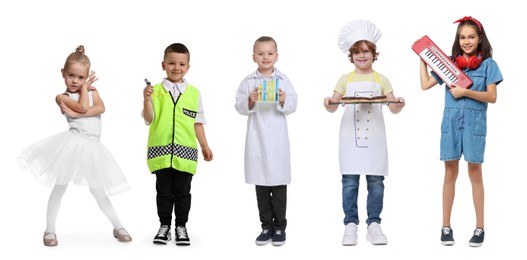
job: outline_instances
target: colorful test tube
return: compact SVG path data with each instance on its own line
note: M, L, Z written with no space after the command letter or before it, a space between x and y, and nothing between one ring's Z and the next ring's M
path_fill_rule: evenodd
M258 101L261 101L262 100L262 96L261 92L262 88L262 83L259 83L258 86Z
M270 101L276 101L275 98L276 91L275 86L275 80L273 80L271 81L272 85L270 96Z
M279 89L279 80L278 78L274 79L276 80L276 101L278 101Z
M267 85L267 80L264 80L264 99L262 100L267 101L269 98L269 87Z

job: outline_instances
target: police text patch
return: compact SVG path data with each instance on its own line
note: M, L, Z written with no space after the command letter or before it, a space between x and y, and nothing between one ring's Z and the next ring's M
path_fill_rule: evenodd
M195 118L197 113L194 111L193 111L183 108L183 113L188 116L194 118Z

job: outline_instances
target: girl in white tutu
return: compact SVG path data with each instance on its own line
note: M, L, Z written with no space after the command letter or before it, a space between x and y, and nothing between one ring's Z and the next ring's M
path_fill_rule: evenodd
M69 130L44 139L30 146L23 151L18 159L21 166L34 174L37 179L48 186L53 188L48 201L47 210L47 224L43 239L44 245L49 246L54 246L58 244L55 228L56 220L62 197L70 182L87 186L102 211L110 221L113 226L113 236L122 242L128 242L133 239L123 227L110 201L108 196L128 190L129 186L120 168L111 154L104 145L100 144L101 124L101 115L105 110L104 104L97 90L91 84L98 80L93 71L90 72L90 60L84 53L84 47L81 45L72 53L68 57L61 72L65 81L66 91L56 96L56 102L67 119L69 126Z

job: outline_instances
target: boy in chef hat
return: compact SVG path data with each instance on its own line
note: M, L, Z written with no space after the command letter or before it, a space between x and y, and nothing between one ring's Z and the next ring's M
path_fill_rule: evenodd
M378 59L376 44L382 34L376 25L366 20L357 20L349 23L341 29L338 39L339 48L348 55L349 60L355 66L354 70L340 77L331 97L326 97L323 102L327 111L332 113L336 111L343 97L368 98L381 98L385 103L365 103L347 104L344 108L339 137L339 157L340 171L342 175L342 192L345 230L341 245L350 246L357 244L357 234L359 219L357 202L359 190L359 182L361 175L365 176L367 183L367 229L366 240L375 245L384 245L388 243L380 225L383 206L384 188L384 180L388 173L388 157L385 127L382 110L383 104L387 104L390 111L394 114L399 113L406 103L403 98L394 96L392 87L388 79L383 75L373 70L372 63Z

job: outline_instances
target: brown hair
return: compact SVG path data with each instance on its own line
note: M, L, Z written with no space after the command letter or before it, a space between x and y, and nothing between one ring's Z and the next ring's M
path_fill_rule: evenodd
M68 68L70 64L75 63L79 63L87 66L88 70L88 72L91 65L91 64L90 60L86 54L85 56L85 49L83 45L79 45L76 49L74 53L73 51L67 58L64 65L64 69Z
M455 57L463 55L463 51L460 46L460 42L459 38L460 32L463 26L470 26L474 28L479 37L481 41L478 45L477 49L477 53L482 55L482 60L487 58L492 57L492 47L486 35L485 30L482 25L479 21L476 23L477 20L473 19L465 19L467 20L460 21L457 28L454 42L452 48L452 59L455 60Z
M369 51L373 53L373 61L376 61L378 57L379 54L376 49L376 45L373 43L369 41L365 40L360 40L356 42L350 47L348 57L351 63L353 63L353 61L352 56L354 52L361 51L362 49L362 43L365 43Z
M163 58L165 59L169 53L178 53L185 54L188 56L188 60L190 63L190 53L188 49L184 44L180 43L173 43L166 48L164 52L164 56Z
M273 42L275 46L276 52L277 50L277 44L276 42L272 37L268 36L262 36L260 37L254 42L253 47L253 53L254 51L254 50L257 44L263 42Z

